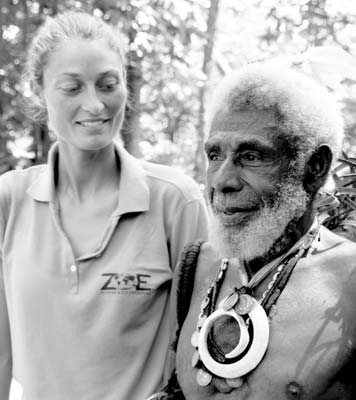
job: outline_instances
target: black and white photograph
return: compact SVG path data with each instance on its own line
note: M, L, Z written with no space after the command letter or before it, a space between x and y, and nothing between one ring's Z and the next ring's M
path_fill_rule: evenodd
M356 400L356 1L345 0L0 0L0 400Z

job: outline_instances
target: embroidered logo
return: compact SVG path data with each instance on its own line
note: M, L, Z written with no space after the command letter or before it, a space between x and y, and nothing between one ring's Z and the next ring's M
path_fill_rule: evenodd
M136 274L114 273L104 273L101 275L105 280L105 281L101 288L101 292L110 293L132 293L141 294L145 292L149 292L153 289L149 285L149 281L152 275L144 274Z

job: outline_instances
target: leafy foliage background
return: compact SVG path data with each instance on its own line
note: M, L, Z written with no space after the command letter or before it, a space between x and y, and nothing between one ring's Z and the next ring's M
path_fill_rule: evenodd
M46 16L71 8L81 8L120 26L127 53L128 86L130 93L130 106L127 110L122 136L125 147L133 154L153 161L176 166L192 176L203 185L204 181L205 160L202 148L205 134L204 123L205 107L212 89L225 73L248 62L274 57L290 58L297 62L299 55L304 54L315 46L336 46L350 54L349 59L331 51L316 69L309 65L309 72L329 86L341 102L345 123L345 158L333 175L338 186L333 198L321 199L321 208L325 205L326 225L332 228L338 227L352 238L356 237L356 84L354 58L356 54L356 2L348 0L85 0L0 0L0 174L8 170L45 162L51 142L47 127L32 123L24 116L21 105L20 76L26 49L35 31ZM12 392L13 399L20 398L20 390Z
M125 146L132 154L154 161L179 167L200 182L204 182L205 159L201 149L205 134L204 125L205 106L213 87L226 72L247 62L274 57L296 57L314 46L337 46L352 55L356 55L356 4L347 0L199 0L93 0L85 1L63 0L2 0L0 12L1 35L0 44L0 173L7 170L45 162L51 139L48 134L47 127L32 123L24 116L21 105L21 89L19 81L26 48L36 29L46 16L71 8L82 8L120 26L127 53L128 86L130 93L130 105L127 109L125 121L121 136ZM342 103L346 130L345 150L351 156L355 153L356 105L356 79L350 74L343 75L339 64L336 78L334 69L325 67L312 71L316 77L320 77L337 95Z

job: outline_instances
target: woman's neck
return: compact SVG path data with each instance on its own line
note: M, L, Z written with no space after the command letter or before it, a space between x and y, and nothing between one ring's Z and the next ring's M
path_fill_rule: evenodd
M80 202L93 195L101 192L109 187L117 188L118 186L120 173L113 143L104 148L97 151L82 151L69 146L65 143L59 142L59 148L58 171L57 190L59 195L63 194L71 196L73 199Z

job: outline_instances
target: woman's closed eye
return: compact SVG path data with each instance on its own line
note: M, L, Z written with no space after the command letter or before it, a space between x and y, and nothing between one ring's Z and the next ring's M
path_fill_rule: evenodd
M101 90L111 92L109 91L114 91L117 87L119 83L118 79L114 78L105 78L105 79L99 82L98 81L97 87Z
M72 94L76 93L80 90L81 86L78 84L65 84L60 86L61 90L65 92L67 94Z

